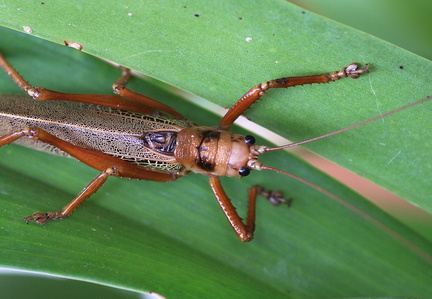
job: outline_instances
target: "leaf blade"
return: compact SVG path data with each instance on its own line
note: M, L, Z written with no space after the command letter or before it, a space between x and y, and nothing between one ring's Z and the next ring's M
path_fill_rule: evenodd
M223 180L230 194L244 193L247 186L255 182L266 182L266 186L277 188L283 185L295 198L295 209L289 212L277 210L260 202L259 210L261 217L255 242L246 247L239 243L226 226L225 220L212 200L200 200L211 196L204 177L190 176L161 189L159 184L145 182L143 191L140 182L115 182L106 186L94 199L97 203L87 202L72 218L55 224L57 226L71 225L71 230L75 230L71 238L56 246L64 247L75 238L85 241L82 247L90 246L92 241L90 232L81 237L79 228L92 227L103 233L113 223L126 223L123 227L129 227L128 217L138 221L135 231L148 231L152 227L158 227L158 234L174 239L168 243L177 244L180 235L183 243L194 244L194 254L206 254L233 269L240 268L243 273L256 273L255 279L264 283L275 296L291 293L293 297L342 296L349 294L387 294L392 290L402 295L407 293L405 286L410 284L411 292L426 297L429 293L427 286L429 266L420 263L418 258L365 221L326 199L316 192L282 179L261 174L246 181L235 182ZM215 27L214 38L205 43L199 37L191 44L190 36L182 37L178 44L191 47L190 53L185 50L174 52L149 52L145 55L133 56L143 50L136 45L126 48L118 44L118 40L108 37L107 33L101 34L102 39L95 38L90 29L83 30L88 39L83 42L84 50L100 54L126 65L136 64L138 69L144 69L153 76L226 105L232 104L232 96L237 97L255 83L286 74L287 70L275 63L275 58L280 59L280 49L274 55L271 49L253 35L252 43L257 42L265 46L257 50L241 38L252 21L253 11L247 11L244 16L249 18L247 25L243 25L234 38L220 27ZM290 91L293 102L288 108L280 106L286 96L284 91L271 93L273 106L268 108L266 103L259 103L253 108L259 110L256 117L252 109L249 115L263 123L266 118L272 118L272 127L286 127L286 110L293 110L290 114L297 116L288 122L302 124L302 119L311 114L304 114L311 106L303 103L300 99L305 99L307 103L316 103L319 98L328 98L330 94L343 98L348 89L358 94L366 87L370 88L370 81L345 82L345 87L325 85L313 88L309 87L300 88ZM55 165L72 163L51 158L30 158L28 153L15 148L6 155L7 167L27 172L33 179L41 176L41 169L45 169L44 180L74 195L95 173L75 164L60 171ZM430 252L430 245L365 202L330 180L321 178L320 174L304 166L285 154L279 154L268 164L277 165L282 164L284 169L294 169L299 175L326 187L343 198L355 203L397 231L401 231L425 250ZM355 55L347 53L339 53L334 57L320 58L315 55L309 56L322 62L304 62L308 54L314 53L313 49L305 48L304 52L291 48L291 54L295 54L298 61L285 55L284 66L289 65L296 72L309 73L328 70L335 58L342 60ZM122 228L116 237L123 241L119 250L128 254L128 270L137 277L131 282L115 280L115 285L142 290L144 285L150 291L157 281L145 282L149 275L139 278L139 271L132 262L135 255L127 250L137 242L131 236L128 243L121 237ZM166 277L161 286L161 293L176 296L178 290L185 291L188 286L180 286L177 280L187 278L187 271ZM154 42L153 47L147 46L147 50L160 50L163 45L171 45L175 37L174 22L169 22L165 30L174 32ZM233 279L225 289L235 295L239 286L245 292L247 287L253 291L260 289L261 285L245 282L241 277L239 283ZM72 92L75 84L69 77L50 87ZM43 233L50 228L46 226L35 234L26 233L31 245L47 238ZM26 201L26 208L37 209L59 205L53 201L44 203L42 197L37 207L30 201ZM98 79L79 89L87 92L102 91ZM51 83L55 65L47 70L46 83L40 78L30 80L44 86ZM308 22L294 14L299 10L288 10L294 16L291 24L298 29ZM216 15L206 24L200 23L206 30L225 14L222 10L216 10ZM106 67L97 62L90 62L91 71L110 73ZM27 53L46 52L44 45L24 46ZM103 216L101 221L94 222L92 218L94 205L106 207L106 214L100 208L96 213ZM104 283L116 277L102 277L95 271L90 279ZM27 65L29 76L33 68L34 56L22 60L23 67ZM343 30L333 24L333 28L321 38L320 42ZM191 17L193 23L214 9L210 6L198 12L201 17ZM203 118L212 118L185 105L184 110ZM241 70L243 64L254 65L260 72ZM350 270L353 251L358 258L355 271ZM343 36L343 42L353 45L353 53L361 46L351 42L347 36ZM68 58L76 62L82 59L80 53L70 53ZM340 290L331 283L336 278L343 282L344 288ZM392 269L393 276L383 281L377 279ZM97 262L100 267L117 262L107 259ZM138 32L143 24L134 25L129 38ZM17 232L23 229L15 220L9 218L8 223L14 223ZM108 252L101 233L97 238L100 245ZM377 270L374 276L365 275L366 270L371 267ZM242 213L245 209L244 202L234 199ZM73 273L68 274L75 277L85 277L87 272ZM219 48L214 45L225 36L229 36ZM311 29L313 33L318 34L323 23ZM293 44L299 45L306 38L299 36ZM64 271L64 267L46 270L57 273ZM7 206L10 198L3 197L2 206ZM118 36L119 27L115 27L110 34ZM267 19L273 22L281 17L274 15ZM204 295L204 290L196 286L197 294ZM50 26L33 27L35 32ZM311 18L308 23L321 23L317 19ZM214 48L221 49L219 53L207 52ZM111 74L112 79L106 80L110 84L118 74ZM84 63L77 65L81 71L86 68ZM267 55L264 60L256 58L263 53ZM151 240L144 240L145 246L151 246ZM65 35L61 33L55 38L60 41ZM92 256L77 256L81 261ZM73 75L79 72L71 67L70 71ZM161 31L160 25L156 21L157 32ZM175 251L166 253L175 258ZM232 56L222 54L233 50ZM188 21L183 30L192 26ZM256 36L266 36L264 30ZM134 197L121 200L127 194ZM188 258L183 258L175 264L180 264ZM329 52L338 48L330 45ZM55 199L57 192L53 192L50 197ZM19 51L8 50L16 56ZM235 269L229 277L237 276ZM356 285L352 285L351 281L361 281ZM21 215L22 209L12 214ZM45 63L39 62L39 71ZM17 157L15 161L10 160L11 155ZM109 9L104 6L103 10L106 14ZM50 55L46 55L46 60L52 60ZM206 61L212 61L205 69ZM172 65L180 66L172 71ZM16 200L23 201L22 194ZM59 227L59 235L65 230ZM381 267L374 267L373 261ZM395 270L393 264L401 267ZM215 275L209 270L208 276ZM145 197L145 201L135 200ZM339 271L344 275L334 275ZM277 42L284 41L281 36ZM212 79L210 88L208 78ZM12 241L20 243L19 238ZM363 38L370 42L370 37ZM420 278L417 273L424 273ZM232 12L228 17L234 18ZM366 250L364 244L370 245ZM304 134L304 129L298 135Z

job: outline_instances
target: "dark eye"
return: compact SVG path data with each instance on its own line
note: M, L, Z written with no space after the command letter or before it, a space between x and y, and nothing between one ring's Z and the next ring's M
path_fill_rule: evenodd
M239 175L243 177L246 176L248 176L250 173L250 169L247 167L243 167L239 169Z
M250 135L245 135L247 136L244 136L245 143L248 145L252 145L255 144L256 141L254 137Z

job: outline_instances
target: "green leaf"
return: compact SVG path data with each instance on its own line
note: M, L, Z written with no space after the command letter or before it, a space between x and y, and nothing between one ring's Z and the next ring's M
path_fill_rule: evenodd
M431 244L343 186L288 153L273 153L264 158L264 163L292 172L330 191L379 221L405 238L402 243L352 211L305 185L277 174L256 173L242 180L224 179L223 183L241 214L246 214L246 188L256 183L283 191L295 200L292 208L275 208L262 200L258 204L256 240L248 244L241 244L231 230L212 196L205 176L192 175L167 185L110 178L105 186L68 219L43 226L27 225L19 218L37 210L46 211L59 208L73 198L98 172L72 160L48 155L11 145L0 150L1 263L4 267L37 271L139 291L155 291L169 297L261 297L308 298L392 295L430 297L431 264L429 256L424 257L416 250L431 255ZM354 61L372 64L372 73L357 80L345 80L327 85L297 87L292 89L272 91L246 114L253 120L292 140L300 140L326 133L430 95L430 62L372 37L300 10L284 1L262 1L258 7L247 2L207 1L205 6L193 3L135 1L127 6L122 2L110 1L81 4L69 1L47 2L5 1L0 15L1 25L21 30L24 25L32 28L32 35L62 44L64 39L77 42L84 46L83 51L127 66L223 106L230 106L254 84L287 75L302 75L334 71ZM421 106L351 132L312 144L307 147L366 177L430 211L429 194L431 146L428 142L430 103ZM109 93L119 71L83 53L2 28L0 49L25 78L33 84L65 92L86 93ZM130 87L171 105L201 125L216 125L218 118L182 100L151 80L145 83L135 80ZM19 89L3 74L0 78L0 93L18 93Z

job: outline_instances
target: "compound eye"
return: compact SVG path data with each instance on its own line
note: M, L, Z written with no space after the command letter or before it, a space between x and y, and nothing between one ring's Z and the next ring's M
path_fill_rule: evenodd
M246 176L248 176L250 173L250 169L247 167L243 167L239 169L239 175L243 177Z
M244 136L245 143L248 145L252 145L255 144L256 141L254 137L250 135L245 135L247 136Z

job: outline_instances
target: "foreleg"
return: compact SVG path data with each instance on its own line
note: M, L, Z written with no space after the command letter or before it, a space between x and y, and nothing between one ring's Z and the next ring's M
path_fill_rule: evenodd
M255 228L256 208L256 203L257 195L262 195L273 204L278 205L285 202L288 206L291 204L291 200L287 200L283 198L283 194L280 192L274 192L266 190L260 186L256 185L252 187L248 190L248 209L246 221L245 223L237 212L236 209L222 187L219 177L215 176L210 176L210 185L215 196L226 217L237 236L244 242L250 242L253 238Z
M231 107L220 121L219 128L224 129L228 129L241 114L257 101L271 88L285 88L299 85L319 83L326 83L338 80L342 78L348 77L356 79L360 76L360 74L369 72L367 64L364 69L358 69L358 64L353 63L338 71L327 74L295 77L289 77L272 80L257 85L252 88L244 95Z

